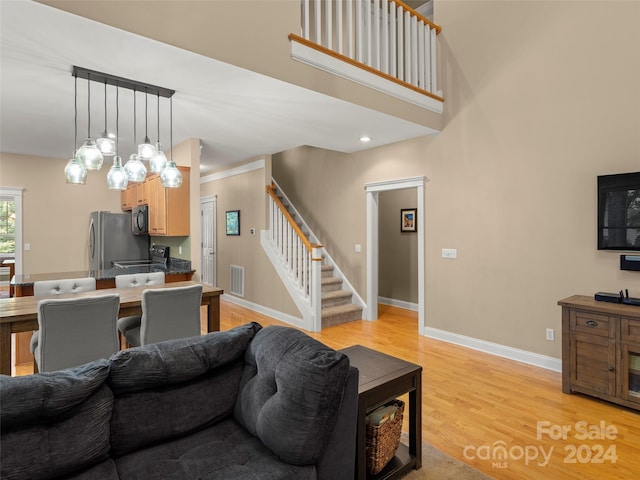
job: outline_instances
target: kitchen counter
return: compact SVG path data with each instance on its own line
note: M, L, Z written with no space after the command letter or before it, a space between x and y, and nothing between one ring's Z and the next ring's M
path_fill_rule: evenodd
M191 279L196 270L192 270L190 261L175 259L167 266L160 264L153 264L138 267L116 268L67 272L62 272L35 274L18 274L14 275L10 282L11 286L15 287L15 296L26 296L33 295L33 285L35 281L91 277L96 278L97 289L110 288L115 288L115 278L117 275L137 273L164 272L167 277L165 282L170 283L170 282L191 280Z

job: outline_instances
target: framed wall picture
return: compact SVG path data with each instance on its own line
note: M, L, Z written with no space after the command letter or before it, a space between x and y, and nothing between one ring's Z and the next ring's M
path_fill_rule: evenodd
M401 232L417 232L417 208L413 208L411 209L401 209Z
M231 211L226 211L226 235L231 235L240 236L240 210L233 210Z

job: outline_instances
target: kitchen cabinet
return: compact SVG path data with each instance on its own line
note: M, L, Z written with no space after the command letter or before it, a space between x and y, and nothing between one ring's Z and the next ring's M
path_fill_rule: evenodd
M183 182L180 188L166 188L162 186L160 176L156 174L148 175L144 182L130 184L126 191L121 192L121 205L123 210L130 210L137 205L148 205L148 216L149 234L156 236L188 236L190 232L190 167L178 167L183 177Z
M640 307L596 301L591 297L577 295L560 301L562 308L562 388L565 393L579 392L635 409L640 411Z
M177 188L166 188L162 186L160 176L156 175L149 179L150 188L149 193L150 200L149 205L149 234L161 236L188 236L190 233L190 167L178 167L182 174L183 179L181 187Z
M131 210L134 206L143 205L148 205L150 196L148 181L148 179L143 182L131 182L125 191L121 192L121 206L122 210Z

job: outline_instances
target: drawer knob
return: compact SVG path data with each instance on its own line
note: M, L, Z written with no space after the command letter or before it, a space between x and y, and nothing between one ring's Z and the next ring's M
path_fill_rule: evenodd
M614 372L615 370L615 368L614 367L610 367L607 369L611 372Z
M592 320L589 320L585 322L588 327L596 327L598 326L598 322Z

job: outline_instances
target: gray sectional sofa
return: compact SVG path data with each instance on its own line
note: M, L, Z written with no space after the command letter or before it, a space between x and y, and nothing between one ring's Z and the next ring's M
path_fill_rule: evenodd
M192 479L304 479L350 480L354 477L358 374L344 354L334 351L301 332L291 328L274 326L263 328L254 322L231 330L124 350L107 359L70 369L22 377L0 377L0 478L5 479Z

